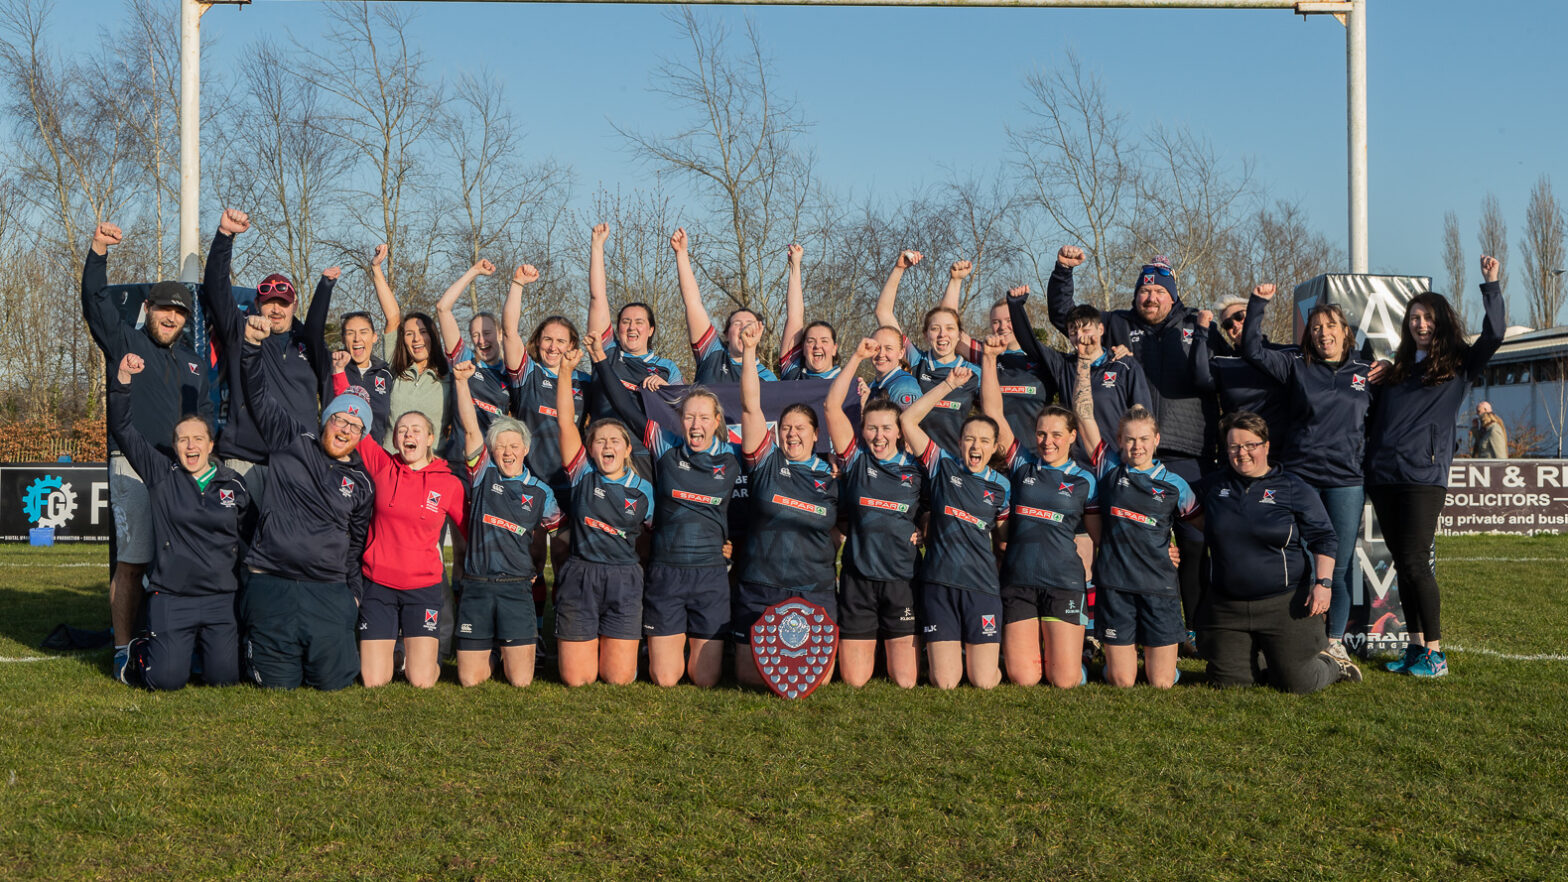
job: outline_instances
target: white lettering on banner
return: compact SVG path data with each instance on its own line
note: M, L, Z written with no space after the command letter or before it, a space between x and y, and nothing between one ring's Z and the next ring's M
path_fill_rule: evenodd
M92 482L90 496L90 523L94 525L100 524L109 508L109 486L107 482Z
M1557 533L1568 532L1568 495L1563 492L1564 461L1510 460L1465 460L1453 463L1449 471L1445 507L1439 517L1439 532L1444 535L1489 532L1518 533L1547 532Z

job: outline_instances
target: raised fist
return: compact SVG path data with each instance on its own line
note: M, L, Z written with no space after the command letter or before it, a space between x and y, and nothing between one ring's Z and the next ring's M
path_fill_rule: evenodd
M687 252L688 246L688 236L684 228L679 228L670 236L670 244L673 251L677 254L682 254Z
M1484 281L1489 282L1495 282L1499 280L1500 264L1496 258L1489 255L1483 255L1480 259L1480 263Z
M247 231L251 226L247 214L235 209L225 209L220 219L219 232L231 236Z
M495 265L487 259L481 259L473 265L472 271L483 276L491 276L496 270Z
M609 235L609 224L601 222L593 226L591 230L591 241L593 246L598 247L603 247L607 240Z
M579 366L583 358L583 351L579 348L573 348L562 354L558 374L563 374L567 378ZM566 383L570 380L564 380Z
M372 267L378 267L384 262L388 255L389 247L386 243L376 245L370 262Z
M350 353L346 350L337 350L332 353L332 373L337 374L344 373L351 359Z
M1269 283L1265 283L1257 286L1252 290L1252 295L1269 302L1276 293L1276 285Z
M1197 323L1200 328L1209 329L1212 324L1214 315L1212 311L1207 309L1200 309L1197 314Z
M742 342L746 350L754 350L760 342L763 331L763 327L760 322L749 322L742 326L741 333Z
M999 356L1007 351L1006 338L1000 335L990 335L986 337L983 346L983 351L985 356L992 357Z
M334 282L336 282L340 277L342 271L340 267L334 266L323 270L322 276Z
M913 250L905 250L900 253L896 263L896 267L902 269L906 269L914 266L920 262L923 256L920 252Z
M876 355L880 348L878 343L873 338L864 338L859 344L854 355L859 359L866 360L872 359Z
M946 379L951 384L951 388L956 389L961 388L972 380L974 375L971 369L967 367L961 366L952 369L949 373Z
M588 334L581 338L594 360L603 360L606 356L604 349L604 342L601 336L592 334Z
M1081 265L1085 259L1085 252L1077 246L1068 245L1063 247L1059 250L1057 262L1061 265L1071 268Z
M1016 299L1027 299L1030 290L1028 285L1022 285L1008 289L1006 295L1009 300Z
M799 266L803 255L803 249L801 245L797 244L790 244L786 249L789 261L794 266Z
M472 360L467 360L454 364L452 367L454 379L460 382L467 382L474 375L476 368Z
M253 315L248 318L245 330L245 338L247 342L258 345L268 338L271 334L270 321L261 315Z
M145 367L145 363L141 356L134 353L127 353L122 359L119 365L119 372L123 382L128 382L127 375L134 375L143 371Z
M965 260L960 260L952 264L950 268L950 279L957 280L961 280L967 278L972 271L973 266L971 261Z
M522 285L527 285L537 281L540 277L540 274L536 267L530 264L524 264L516 267L511 281L513 284Z
M121 243L123 234L121 230L117 225L110 223L99 223L95 229L93 239L94 248L105 248Z

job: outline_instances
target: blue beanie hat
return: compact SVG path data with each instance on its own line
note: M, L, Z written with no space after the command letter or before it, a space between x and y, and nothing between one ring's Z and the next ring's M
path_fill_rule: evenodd
M1139 274L1134 284L1134 294L1140 288L1146 285L1157 285L1165 288L1169 293L1173 301L1179 302L1179 298L1171 264L1168 258L1164 256L1157 256L1139 270Z
M349 393L344 393L336 396L323 411L321 417L321 425L324 429L328 421L333 415L341 413L360 419L364 431L368 431L373 421L373 413L370 404L362 397Z

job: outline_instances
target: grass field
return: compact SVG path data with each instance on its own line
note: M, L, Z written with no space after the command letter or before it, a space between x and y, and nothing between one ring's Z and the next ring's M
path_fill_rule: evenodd
M161 696L130 690L107 679L108 651L37 662L0 662L0 879L692 878L759 879L1568 879L1568 539L1480 537L1439 540L1452 677L1429 683L1368 670L1366 682L1299 699L1263 690L1218 693L1187 681L1169 694L1094 686L1065 693L1005 686L991 693L830 685L797 704L733 688L590 687L572 692L546 681L520 691L496 683L468 691L446 682L429 694L402 685L329 694L195 688ZM0 553L0 659L38 657L37 644L57 622L101 626L107 616L102 551L9 549Z

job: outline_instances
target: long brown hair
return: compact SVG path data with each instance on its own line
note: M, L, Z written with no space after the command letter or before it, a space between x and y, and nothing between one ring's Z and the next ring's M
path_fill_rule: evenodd
M392 371L394 377L401 377L414 363L403 333L409 321L416 321L421 324L428 338L429 355L426 366L436 373L438 377L445 379L450 372L445 349L438 327L428 314L421 312L414 312L406 315L400 325L395 343Z
M1345 330L1342 349L1338 356L1330 361L1342 362L1349 358L1354 350L1356 336L1341 306L1336 303L1319 303L1310 310L1306 317L1300 344L1303 359L1309 364L1321 362L1327 360L1318 356L1311 335L1311 328L1314 317L1324 316L1337 321Z
M1409 330L1410 315L1416 306L1424 306L1431 311L1434 321L1432 339L1427 351L1423 385L1433 386L1454 378L1470 347L1464 342L1465 332L1463 320L1453 309L1447 298L1440 294L1428 291L1417 295L1408 302L1400 327L1400 342L1395 353L1391 380L1397 384L1409 378L1416 366L1416 344Z
M544 329L551 324L559 324L565 328L568 335L570 347L576 349L581 347L580 335L574 323L569 319L560 315L552 315L544 318L536 326L525 345L526 352L531 360L542 363L539 356L539 343Z

